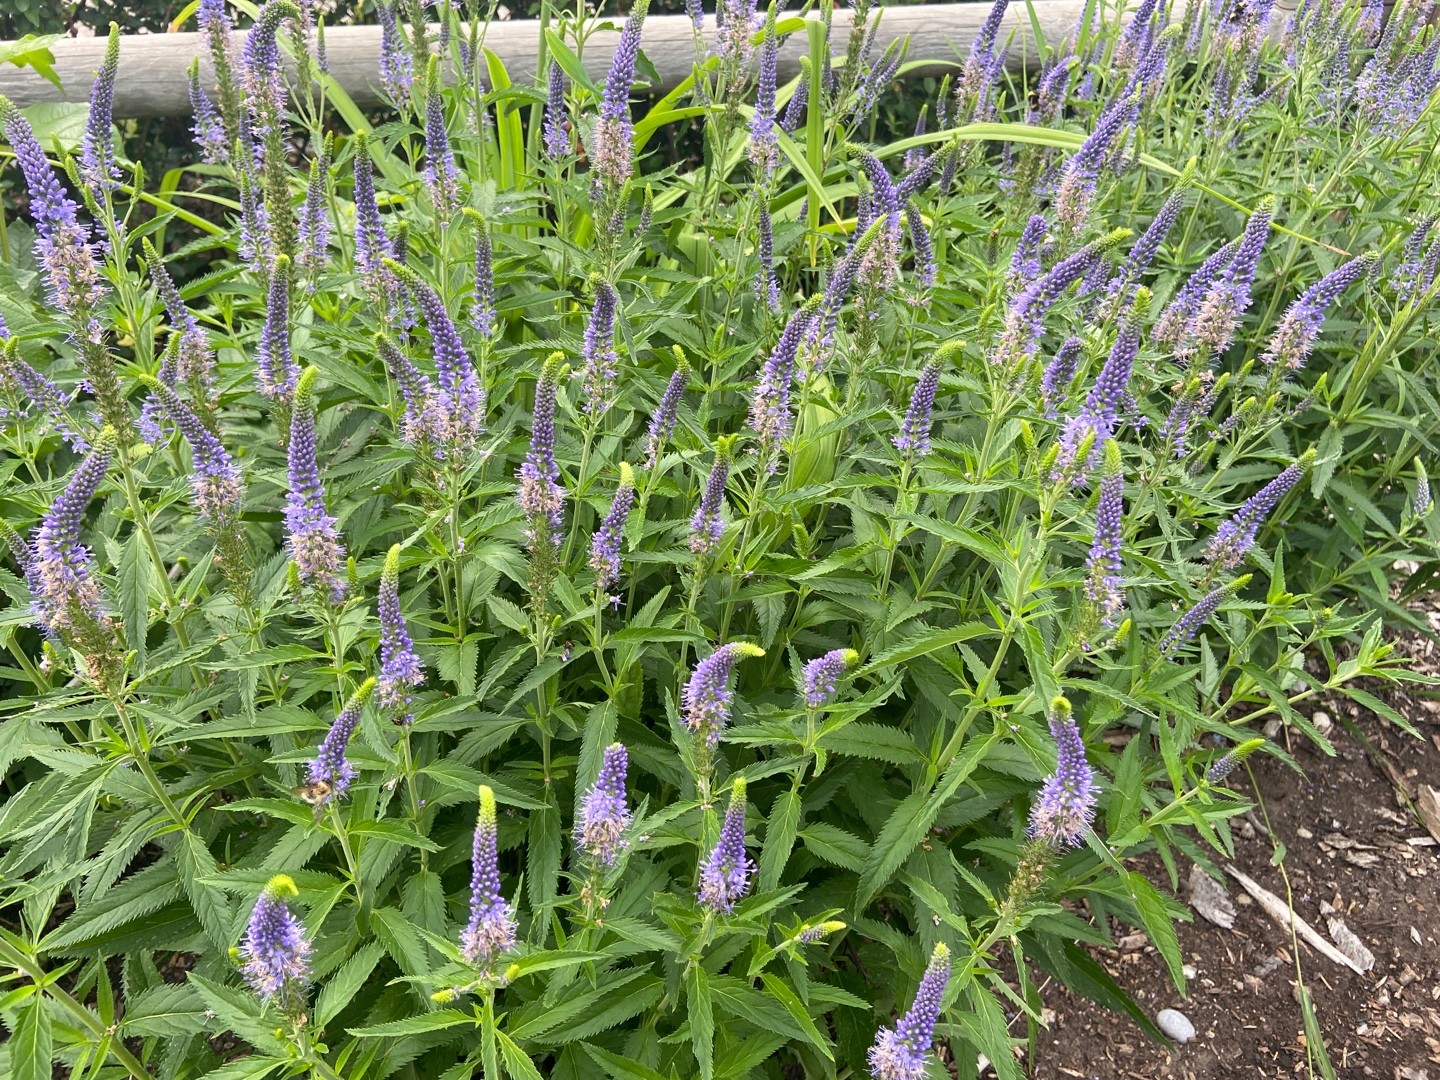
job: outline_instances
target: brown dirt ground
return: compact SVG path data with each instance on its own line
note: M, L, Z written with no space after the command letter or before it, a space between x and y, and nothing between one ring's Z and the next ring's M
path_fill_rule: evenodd
M1329 759L1298 733L1280 733L1307 777L1270 758L1251 758L1255 785L1245 775L1232 776L1231 785L1258 803L1236 826L1236 866L1283 899L1286 889L1269 830L1283 845L1295 912L1328 939L1323 903L1333 906L1375 956L1375 967L1363 976L1324 957L1302 942L1297 961L1313 1000L1332 1065L1340 1079L1440 1080L1440 819L1428 828L1413 808L1425 787L1440 788L1440 699L1380 692L1423 735L1417 740L1377 715L1337 702L1326 703L1337 757ZM1199 918L1179 926L1179 940L1192 973L1188 999L1179 997L1157 952L1138 934L1094 955L1151 1017L1164 1008L1180 1009L1198 1032L1186 1046L1158 1046L1136 1025L1052 984L1041 992L1054 1020L1041 1032L1031 1073L1038 1080L1205 1080L1310 1076L1301 1011L1296 999L1296 958L1290 936L1231 880L1227 887L1238 913L1230 930ZM1440 672L1440 653L1431 642L1410 639L1399 646L1427 673ZM1153 855L1134 864L1158 884L1169 880ZM1372 748L1345 728L1346 718L1355 724ZM1189 900L1184 867L1179 898Z

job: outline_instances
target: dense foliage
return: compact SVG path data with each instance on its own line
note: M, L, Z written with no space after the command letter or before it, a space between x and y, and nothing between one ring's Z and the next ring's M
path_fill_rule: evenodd
M1282 28L1266 3L1226 1L1170 26L1153 0L1124 20L1091 14L1027 76L1005 69L1003 0L912 138L862 146L902 56L868 45L878 12L832 52L828 7L795 19L731 0L703 23L693 76L660 99L634 105L645 9L632 11L603 84L584 72L594 26L559 17L543 36L543 85L516 87L483 44L483 25L449 8L438 40L401 16L389 21L381 72L398 118L372 130L325 72L318 39L289 0L272 0L242 35L219 0L201 3L214 63L194 79L200 191L150 190L110 135L113 52L76 139L0 107L33 224L7 222L0 275L5 667L0 670L0 959L5 1075L216 1077L881 1077L974 1075L979 1054L1010 1078L1040 1025L1039 970L1155 1029L1084 951L1124 922L1148 931L1183 988L1174 899L1123 862L1143 849L1212 867L1243 804L1223 785L1250 752L1278 753L1251 730L1276 716L1328 747L1302 706L1335 691L1382 710L1356 680L1397 677L1375 611L1405 618L1393 566L1434 567L1436 530L1424 468L1440 419L1425 341L1440 259L1434 190L1436 37L1426 3L1402 3L1382 30L1380 6L1313 0ZM663 131L688 125L702 132L703 158L668 162L653 149ZM802 75L775 85L780 40L804 53ZM201 256L211 272L175 282L165 266ZM295 131L317 152L293 161Z

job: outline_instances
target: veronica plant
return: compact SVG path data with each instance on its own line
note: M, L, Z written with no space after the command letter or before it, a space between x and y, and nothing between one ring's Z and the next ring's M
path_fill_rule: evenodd
M1131 20L1095 5L1033 72L1006 66L1005 0L916 124L891 124L894 87L923 95L873 4L856 4L848 38L829 0L796 17L737 0L690 11L697 49L687 78L652 94L645 10L551 12L534 79L516 80L485 42L484 5L380 5L383 114L358 113L323 74L313 5L268 0L258 17L204 0L196 12L208 57L191 72L200 163L155 185L133 166L108 58L83 122L51 128L0 99L9 183L23 197L0 237L0 650L0 883L3 1073L25 1046L76 1075L395 1077L917 1077L986 1060L1006 1080L1045 1049L1036 968L1149 1026L1149 1017L1084 954L1122 924L1147 930L1182 987L1174 878L1149 881L1126 861L1153 850L1169 865L1227 854L1255 726L1276 718L1324 744L1301 709L1333 693L1385 710L1357 681L1404 678L1382 636L1440 564L1427 468L1440 433L1430 339L1438 284L1436 32L1408 2L1383 24L1358 0L1307 5L1283 34L1263 6L1195 6L1170 30L1153 2Z

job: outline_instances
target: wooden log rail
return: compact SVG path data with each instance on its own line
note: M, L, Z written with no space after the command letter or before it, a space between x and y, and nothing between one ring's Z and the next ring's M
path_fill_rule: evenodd
M197 55L208 78L208 54L198 32L127 36L122 39L113 113L118 119L189 114L188 68ZM876 52L898 38L909 38L909 59L927 61L931 66L912 69L908 74L945 70L966 55L988 12L988 2L890 8L883 11ZM52 45L60 89L32 70L0 63L0 93L22 106L42 102L86 102L94 75L103 58L105 38L66 38ZM379 26L342 26L325 29L329 72L346 92L361 106L380 104L378 64L381 35ZM670 89L691 73L695 53L692 25L685 15L654 15L646 19L641 47L660 75L661 89ZM538 21L525 20L490 23L484 44L502 60L515 84L533 84L540 33ZM1057 45L1078 23L1085 0L1034 0L1033 7L1044 40ZM1010 39L1010 64L1015 68L1036 57L1031 21L1025 4L1011 3L1000 32L1000 41ZM585 43L584 65L594 78L604 79L619 32L598 31ZM791 34L780 54L780 79L792 78L800 71L799 58L806 47L804 34ZM843 56L852 27L850 11L835 10L832 34L833 52ZM707 15L705 33L713 47L714 18Z

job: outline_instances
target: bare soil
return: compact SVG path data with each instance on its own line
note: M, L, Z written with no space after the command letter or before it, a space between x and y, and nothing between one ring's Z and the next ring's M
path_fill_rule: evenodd
M1152 1080L1206 1080L1321 1076L1308 1054L1296 980L1309 989L1332 1066L1340 1079L1440 1080L1440 816L1427 789L1440 788L1440 702L1424 695L1379 694L1422 733L1418 740L1371 712L1334 702L1320 706L1333 720L1334 759L1325 755L1299 733L1280 732L1306 776L1269 757L1251 758L1253 779L1237 773L1229 784L1255 800L1256 808L1236 825L1236 866L1283 900L1289 892L1295 913L1329 940L1329 918L1339 917L1375 956L1374 968L1361 975L1300 942L1297 956L1290 932L1268 916L1233 880L1226 882L1237 915L1229 930L1199 917L1178 927L1190 979L1188 998L1179 997L1157 952L1138 934L1094 955L1152 1018L1163 1008L1179 1009L1193 1024L1197 1034L1187 1045L1158 1045L1131 1021L1051 984L1042 994L1054 1020L1042 1031L1031 1073L1038 1080ZM1423 672L1440 670L1440 656L1429 641L1411 640L1402 645ZM1169 882L1158 857L1135 863L1155 883ZM1178 896L1189 900L1184 868ZM1278 843L1284 847L1280 869L1273 863Z

